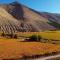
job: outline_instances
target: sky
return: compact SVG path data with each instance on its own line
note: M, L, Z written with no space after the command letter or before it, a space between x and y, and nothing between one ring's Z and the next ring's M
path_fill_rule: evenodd
M26 6L36 10L38 11L47 12L56 13L60 13L60 0L18 0L18 2L20 2L22 4L26 5ZM3 3L10 3L14 1L17 1L15 0L0 0L1 5Z

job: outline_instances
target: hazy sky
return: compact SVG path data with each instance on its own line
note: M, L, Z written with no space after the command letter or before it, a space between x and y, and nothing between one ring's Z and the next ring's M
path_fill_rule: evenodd
M18 0L19 2L29 7L39 11L50 12L56 13L60 13L60 0ZM16 0L0 0L0 3L9 3L14 1Z

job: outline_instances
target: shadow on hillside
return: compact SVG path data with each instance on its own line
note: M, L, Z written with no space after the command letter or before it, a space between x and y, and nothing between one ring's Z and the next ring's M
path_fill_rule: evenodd
M46 22L49 24L53 26L58 29L60 29L60 24L56 22L49 20L49 22Z
M14 15L12 16L19 20L20 19L24 19L24 15L23 8L21 4L17 2L14 2L9 5L12 5L12 8L9 9L9 13L12 15Z

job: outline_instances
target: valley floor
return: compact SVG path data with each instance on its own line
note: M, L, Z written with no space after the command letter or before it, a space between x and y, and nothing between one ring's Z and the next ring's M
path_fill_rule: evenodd
M58 52L56 53L60 52L60 45L49 44L47 43L33 42L21 42L14 40L0 40L0 60L5 59L17 58L21 58L25 56L29 56L38 55L50 54L51 53L52 55L52 52Z
M24 58L24 57L29 57L30 56L32 57L32 56L37 56L38 57L39 56L55 55L55 54L60 54L60 44L56 44L55 42L59 42L60 41L60 31L54 31L53 33L52 31L46 31L46 32L35 32L35 33L32 32L27 32L27 33L24 32L23 34L21 31L20 33L17 33L19 38L18 39L14 39L13 38L11 39L11 38L0 37L0 60L2 60L2 59L13 59L14 58L14 59L17 59L17 58ZM42 40L45 39L45 42L41 42L41 41L40 42L23 42L25 38L31 36L31 35L36 34L36 35L39 35L42 36ZM50 43L50 41L54 41L55 44L52 43ZM46 40L48 40L48 42L46 42ZM48 42L49 42L49 43Z

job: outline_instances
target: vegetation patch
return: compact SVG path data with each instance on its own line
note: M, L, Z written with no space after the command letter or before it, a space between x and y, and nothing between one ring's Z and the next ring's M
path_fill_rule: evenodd
M33 35L29 37L30 38L25 40L27 41L32 41L41 42L39 41L43 38L39 35Z

